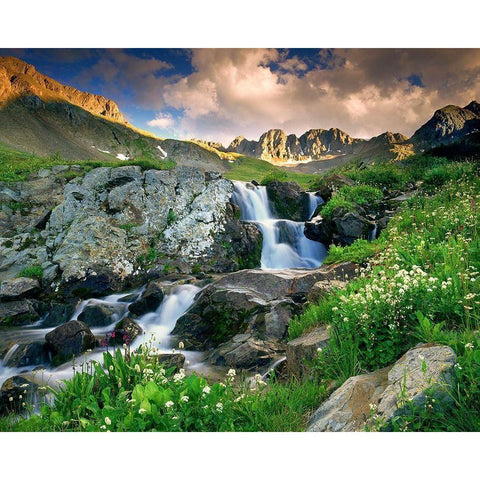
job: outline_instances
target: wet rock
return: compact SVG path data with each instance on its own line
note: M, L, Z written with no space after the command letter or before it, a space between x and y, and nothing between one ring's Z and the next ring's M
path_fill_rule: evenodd
M385 424L388 430L388 423L394 417L409 409L409 405L404 403L405 399L420 407L424 406L427 399L426 390L429 389L431 394L436 400L435 408L445 408L453 401L448 392L454 384L453 372L456 359L456 355L450 347L430 344L423 344L410 350L392 366L367 374L351 377L324 402L314 414L309 422L308 431L362 431L370 420L371 409L370 405L375 405L378 419ZM425 374L422 368L425 364Z
M113 306L102 304L94 304L92 305L86 305L83 310L81 314L78 316L78 320L84 323L89 327L93 327L104 326L110 325L114 320L113 316L119 310Z
M34 323L40 318L38 311L38 306L37 302L27 299L22 300L7 302L0 302L0 325L22 325Z
M375 224L356 212L348 212L343 215L334 215L333 222L336 227L337 237L340 244L345 245L349 245L359 238L368 238L368 234L374 228Z
M75 309L74 305L68 304L64 304L54 303L49 305L48 310L43 319L42 324L45 327L55 327L62 324L66 322L73 316Z
M156 358L159 364L163 364L166 369L174 368L174 371L177 371L184 367L185 361L185 356L180 353L170 354L160 354L156 356Z
M40 288L39 283L37 279L24 277L16 278L3 281L0 285L0 299L5 300L10 300L23 298L27 297L31 297L38 293Z
M309 363L312 363L318 355L318 348L326 349L330 338L328 330L324 327L320 327L287 343L286 349L287 365L287 369L290 374L298 378L300 378L305 375L310 371Z
M77 355L89 349L95 348L95 338L94 336L86 324L80 321L70 321L49 332L45 337L48 349L55 355L59 356L63 360L69 358L73 355Z
M153 281L149 283L147 287L139 299L133 303L128 307L130 312L135 315L139 316L149 312L155 311L159 307L162 302L164 298L164 292L163 288L162 283Z
M332 223L330 221L326 221L320 214L312 217L309 221L305 222L304 234L308 239L322 243L328 247L332 242L334 232Z
M296 182L286 182L274 181L267 184L266 186L268 197L273 206L278 218L283 218L295 221L303 221L308 218L310 211L309 196Z
M222 345L213 352L209 357L210 363L215 365L246 369L253 369L268 365L277 357L281 349L277 343L264 341L247 334L235 335L229 342Z
M25 411L28 405L34 404L35 396L39 386L29 378L29 376L16 375L5 380L0 390L0 415L5 415L13 413L19 413Z
M12 367L16 368L49 363L49 356L47 351L46 351L44 342L33 342L29 343L21 343L11 349L7 357L4 358L3 364L8 367Z
M115 335L113 343L118 344L130 344L135 338L143 333L143 329L133 320L127 317L122 320L116 324L114 329Z

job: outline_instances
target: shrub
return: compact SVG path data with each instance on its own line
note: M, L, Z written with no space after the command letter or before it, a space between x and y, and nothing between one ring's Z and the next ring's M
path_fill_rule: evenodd
M35 278L39 280L41 280L43 276L43 270L41 266L39 265L33 265L35 266L31 266L24 269L19 272L18 277L22 277Z
M282 170L272 170L272 171L265 175L262 179L260 183L265 186L275 181L287 181L288 179L288 173Z

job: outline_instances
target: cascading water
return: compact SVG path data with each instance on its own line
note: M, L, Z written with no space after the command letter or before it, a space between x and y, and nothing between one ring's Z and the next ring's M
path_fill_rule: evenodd
M181 285L175 286L165 285L172 290L165 297L158 309L154 312L147 313L135 320L143 329L146 335L141 335L132 342L132 347L136 348L154 333L160 353L170 353L175 346L170 335L179 317L192 305L195 295L200 291L199 287L192 285ZM128 314L128 306L140 296L143 289L132 292L111 295L102 299L89 299L80 303L70 320L76 320L87 305L101 304L115 307L115 313L111 316L112 323L104 327L92 328L91 331L98 337L113 330L116 323ZM18 340L8 351L0 364L0 386L8 378L25 371L25 367L19 368L7 366L8 361L18 348L20 342L25 343L33 341L42 341L47 333L53 329L37 328L24 328L11 332ZM55 381L72 377L73 372L71 361L56 368L48 368L40 374L45 379L41 382L53 385ZM206 368L201 361L203 353L191 351L182 351L190 364L190 368L200 371ZM80 363L84 357L89 361L102 361L104 349L100 348L84 354L78 359ZM27 370L35 369L36 365L28 365ZM36 376L38 381L40 375L34 372L32 376ZM124 298L129 298L128 303Z
M254 184L236 181L232 201L240 207L242 220L255 222L259 227L263 235L261 262L261 269L314 268L320 266L327 253L325 246L318 242L312 241L306 238L303 233L304 226L303 222L296 222L289 220L275 218L270 207L266 187L252 185ZM314 212L318 205L322 203L321 197L310 195L310 216Z

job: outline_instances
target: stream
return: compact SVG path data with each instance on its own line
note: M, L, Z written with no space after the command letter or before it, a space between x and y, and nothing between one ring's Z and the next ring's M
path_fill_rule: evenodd
M256 223L263 234L263 241L261 259L261 268L276 270L296 268L301 269L319 268L328 252L323 244L307 239L303 233L304 223L274 217L265 186L256 186L250 183L235 181L232 202L240 207L242 220ZM135 348L154 334L160 353L169 353L178 348L176 341L170 334L178 320L192 305L200 287L187 284L177 285L165 281L164 286L166 294L160 306L154 311L145 314L134 320L143 328L144 333L133 340L131 347ZM20 344L43 340L46 334L55 328L43 328L41 320L34 325L15 329L9 328L1 330L2 344L13 344L0 362L0 386L8 378L21 373L29 372L39 365L17 368L8 366L8 361ZM145 286L133 291L107 296L101 299L93 298L80 302L70 320L76 320L87 305L102 304L114 308L110 324L103 327L92 327L90 331L99 338L112 331L116 323L126 317L129 313L128 306L142 296ZM73 373L71 361L57 367L47 367L39 373L34 371L37 383L41 374L41 384L47 383L53 385L60 380L70 378ZM186 370L207 374L215 372L215 368L204 362L205 352L182 350L186 358ZM78 364L84 361L102 361L105 348L97 348L93 351L84 353L77 360ZM318 206L323 203L322 198L309 193L309 218ZM286 358L276 359L263 373L264 377Z

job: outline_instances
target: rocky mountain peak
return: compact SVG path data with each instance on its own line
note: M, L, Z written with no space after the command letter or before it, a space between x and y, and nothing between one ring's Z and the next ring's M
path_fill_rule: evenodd
M35 67L17 58L2 56L0 60L0 106L4 106L20 98L34 96L45 102L66 102L82 108L90 113L103 117L111 121L127 123L115 102L102 96L80 91L73 87L66 86L38 72Z

